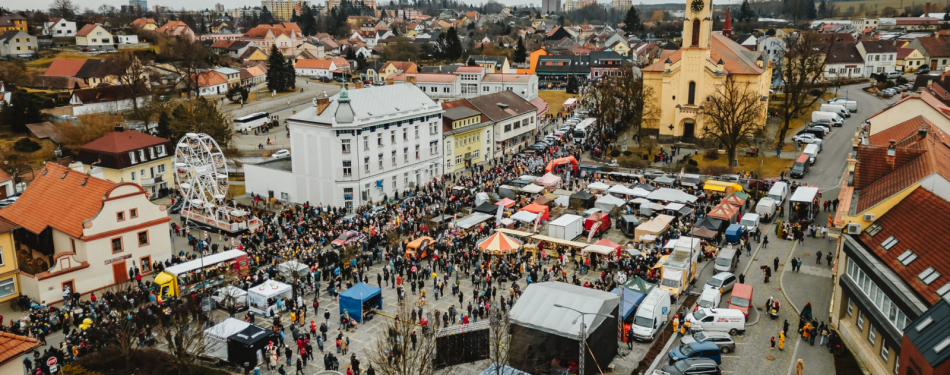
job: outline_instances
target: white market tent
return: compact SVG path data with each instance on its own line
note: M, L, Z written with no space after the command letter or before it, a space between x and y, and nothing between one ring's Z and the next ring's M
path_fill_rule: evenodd
M610 193L626 195L630 195L632 194L632 190L621 184L616 184L618 185L611 186L607 191Z
M647 190L644 189L638 186L629 191L631 192L631 195L638 197L646 197L650 195L651 191Z
M213 265L227 260L234 259L247 254L244 252L236 249L232 249L208 256L183 263L166 268L164 271L176 276L191 271L197 270L202 268L206 265Z
M488 194L484 192L480 192L475 194L475 201L474 206L476 207L486 202L490 202L490 199Z
M558 176L551 173L548 173L533 182L535 184L543 186L550 187L558 185L561 181L561 177Z
M644 198L636 198L631 200L630 199L629 203L637 204L650 203L652 202Z
M538 216L538 214L533 213L526 211L518 211L510 217L510 219L525 222L534 222Z
M235 318L229 318L214 326L204 330L204 341L205 345L204 352L206 356L217 358L226 361L228 360L227 338L234 334L242 331L250 326L251 324Z
M616 249L608 246L592 244L582 249L582 254L584 254L592 252L604 255L610 255L616 253Z
M624 199L609 195L605 195L595 201L595 207L601 209L603 212L608 213L616 207L621 206L627 202Z
M667 188L660 188L650 193L647 197L648 199L656 201L667 201L685 203L692 203L696 201L697 197L677 189Z
M305 276L309 271L309 267L306 265L295 260L292 260L285 262L278 265L278 270L281 275L288 279L293 278L293 273L295 270L298 274L298 276Z
M529 284L522 296L512 308L510 312L510 318L513 324L572 339L577 340L581 322L577 313L571 309L587 313L597 313L603 315L589 315L586 321L588 334L594 332L605 320L604 315L610 315L619 304L620 300L618 295L611 293L560 282L542 282ZM555 304L570 308L556 308Z
M544 189L544 187L536 184L530 184L525 186L520 190L523 192L530 193L534 194L542 192Z
M669 203L668 205L664 207L664 209L669 210L678 211L685 207L683 204L679 203Z
M819 190L817 187L805 186L799 186L795 191L790 200L792 202L797 202L811 204L815 198Z
M564 206L566 207L570 205L570 196L560 195L558 195L558 198L554 200L555 204L559 206Z
M600 182L595 182L588 185L587 184L587 188L590 190L600 190L604 191L609 190L610 186L604 183Z
M290 285L273 280L267 280L261 284L248 289L248 299L249 311L267 317L272 316L277 309L277 305L268 305L268 299L275 298L273 299L288 297L292 294L292 288Z
M464 229L467 229L479 224L495 216L493 215L477 212L463 218L457 220L457 226Z

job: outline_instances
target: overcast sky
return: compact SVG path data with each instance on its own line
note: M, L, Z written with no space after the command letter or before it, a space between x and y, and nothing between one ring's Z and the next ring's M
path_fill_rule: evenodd
M248 6L260 6L260 1L236 0L148 0L149 7L156 5L164 5L176 9L182 8L193 9L212 9L216 3L223 3L227 9ZM14 10L37 9L47 9L53 0L1 0L0 4L5 8ZM96 9L104 3L118 7L128 2L110 0L106 1L98 0L72 0L82 8ZM533 4L540 7L541 0L500 0L501 4L518 5ZM652 4L681 3L685 4L685 0L634 0L634 4ZM462 0L473 3L482 3L482 0ZM719 1L716 3L731 3L736 1ZM609 3L609 0L598 0L602 3ZM388 3L388 0L377 0L383 1Z

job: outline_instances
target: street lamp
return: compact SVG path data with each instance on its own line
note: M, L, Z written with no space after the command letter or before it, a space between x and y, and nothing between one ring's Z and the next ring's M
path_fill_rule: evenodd
M567 309L576 312L580 315L572 321L572 325L576 323L578 318L581 320L580 333L579 357L578 362L579 367L578 374L583 375L584 373L584 364L586 348L586 325L584 319L584 315L596 315L611 318L614 316L605 314L584 312L558 304L553 304L554 307Z

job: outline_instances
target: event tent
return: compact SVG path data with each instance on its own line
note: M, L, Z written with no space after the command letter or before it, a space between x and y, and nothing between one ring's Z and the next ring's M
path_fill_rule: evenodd
M209 357L218 358L228 362L227 341L228 337L245 329L252 324L234 318L227 318L224 321L204 330L204 355Z
M527 211L518 211L509 218L517 221L527 222L531 223L537 219L538 215Z
M499 206L508 207L514 205L516 202L513 200L508 198L504 198L499 201L495 203L495 206Z
M609 190L610 186L604 183L600 182L595 182L588 185L587 184L587 189L592 190L600 190L604 191Z
M665 176L661 176L656 178L653 180L654 183L659 184L667 185L671 186L676 180L673 178Z
M645 295L634 291L624 287L623 293L623 302L620 310L622 319L626 320L636 309L640 303L644 299ZM621 295L621 288L615 288L610 292L619 296Z
M708 228L700 226L695 226L697 227L693 227L689 233L692 236L708 239L712 239L716 237L717 232Z
M704 227L716 232L719 232L723 227L723 220L718 219L707 216L698 219L694 225L694 227Z
M527 211L536 214L541 215L541 219L545 221L549 220L549 214L550 208L536 203L532 203L522 209L523 211Z
M243 330L228 337L227 344L228 362L241 365L248 363L251 368L267 363L265 347L272 342L276 343L278 340L277 335L272 329L265 329L255 325L250 325Z
M486 201L487 202L482 203L476 207L474 208L474 212L476 212L488 214L493 215L497 213L498 207Z
M549 172L540 178L534 181L534 184L541 185L541 186L550 187L558 185L561 181L561 177L560 177Z
M596 198L595 196L585 191L580 191L570 196L570 202L579 201L582 209L586 209L593 208L595 204Z
M741 198L741 197L734 193L727 195L727 196L721 200L721 204L728 204L736 207L740 209L745 205L746 200Z
M521 191L526 193L535 194L542 192L545 189L542 186L534 184L530 184L521 188Z
M661 214L651 220L638 226L635 230L635 238L639 239L643 235L656 235L666 230L674 218L673 216Z
M657 284L651 283L640 277L636 277L625 282L623 286L633 291L641 293L644 295L648 295L653 289L657 287Z
M505 254L509 254L518 250L522 246L521 242L512 238L501 232L497 232L477 243L477 247L486 253L503 255Z
M532 202L540 205L549 206L553 200L552 199L545 196L539 196Z
M515 368L533 373L546 373L546 366L550 366L553 358L558 357L568 361L578 361L572 355L576 356L581 321L574 310L589 313L597 313L602 315L587 315L585 319L588 348L585 358L586 363L599 363L601 368L607 368L617 352L617 336L618 332L617 315L620 302L619 296L611 293L560 282L541 282L530 284L515 304L510 310L511 334L512 339L509 345L511 349L524 354L511 358L510 365ZM585 369L587 374L599 373L595 366L589 366ZM568 308L559 308L554 305L564 306ZM614 318L605 318L608 314Z
M480 192L475 194L475 203L474 201L475 206L478 206L484 203L489 202L490 202L490 198L487 192Z
M600 209L604 212L607 213L611 212L614 208L619 207L625 204L627 200L610 195L604 195L595 201L595 207Z
M290 285L273 280L267 280L262 283L248 289L248 299L249 311L267 317L271 317L277 310L277 304L269 305L268 300L272 298L276 300L279 298L290 297L292 293L292 288Z
M461 228L466 229L470 228L483 222L494 217L494 214L488 214L477 212L457 220L457 226Z
M277 266L280 274L287 279L294 279L293 275L296 271L298 277L303 276L310 272L310 268L305 264L299 262L295 260L291 260L286 262L282 263Z
M708 216L722 220L730 223L734 223L737 219L737 215L739 210L734 206L725 203L721 203L714 207L709 211Z
M698 200L696 196L686 193L678 189L666 188L660 188L650 193L647 197L648 199L656 201L668 201L684 203L692 203Z
M630 195L636 196L641 198L648 197L652 190L647 190L642 188L643 184L630 190Z
M359 322L363 322L363 316L364 308L373 309L382 309L383 303L380 288L371 286L361 282L344 291L339 296L339 310L341 315L346 311L349 315L349 317Z
M612 186L608 189L608 193L624 195L632 195L633 191L622 184L619 184Z

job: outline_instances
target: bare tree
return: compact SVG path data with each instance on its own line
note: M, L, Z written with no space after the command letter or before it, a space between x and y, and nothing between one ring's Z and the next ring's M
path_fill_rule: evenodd
M80 10L79 6L73 3L72 0L54 0L49 9L50 13L55 16L71 19L77 14L78 14Z
M511 371L506 371L505 367L509 365L511 354L510 350L512 337L510 327L510 319L507 308L503 313L497 304L491 308L489 339L489 359L493 366L493 373L496 375L506 375Z
M203 331L209 321L205 313L201 312L200 303L185 302L185 303L164 307L173 311L166 317L167 321L155 328L158 340L174 358L173 368L177 370L178 374L189 374L198 364L199 357L209 350L215 350L218 343L205 343Z
M815 85L822 79L826 63L825 57L831 49L832 41L826 42L821 41L816 34L805 33L797 37L793 35L787 36L784 40L786 47L780 72L780 78L783 84L782 90L784 94L778 100L778 112L783 121L778 136L778 147L781 148L784 144L784 140L791 124L792 119L800 115L818 101L826 89Z
M626 64L617 70L615 75L605 77L585 98L591 100L595 109L594 116L601 126L611 126L618 122L623 128L630 124L637 128L650 124L652 120L658 117L659 109L655 104L653 87L643 85L642 72L632 64ZM622 128L617 130L622 132Z
M136 99L149 93L149 83L152 81L153 75L151 68L152 62L148 57L141 57L137 56L131 51L124 51L111 55L105 62L106 70L106 74L116 77L122 87L125 94L125 98L132 100L133 108L133 113L137 113L139 109L139 104Z
M751 137L764 125L765 115L763 102L760 96L748 82L738 82L734 76L729 75L723 85L718 86L715 93L707 97L700 109L699 115L703 119L705 135L717 138L726 150L729 160L730 166L734 166L736 162L736 151L739 146L748 142Z
M198 86L197 74L201 71L206 64L204 61L207 57L209 52L199 41L193 41L183 38L165 39L166 48L163 49L163 54L167 54L168 58L174 61L171 65L173 70L179 75L180 82L185 88L190 97L193 92L197 96L199 87Z
M450 370L436 371L432 365L433 361L436 357L436 339L433 332L423 333L420 327L415 323L408 320L412 307L408 304L404 303L399 306L398 314L387 322L379 331L377 337L377 349L368 353L369 360L379 374L388 375L433 375L440 372L449 373ZM416 344L413 344L411 338L414 333Z

